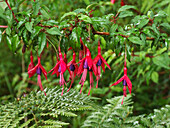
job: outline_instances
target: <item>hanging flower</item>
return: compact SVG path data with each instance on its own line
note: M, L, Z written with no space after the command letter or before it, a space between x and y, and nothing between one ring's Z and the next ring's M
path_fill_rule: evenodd
M33 68L34 68L33 58L32 51L30 53L30 59L31 61L28 67L28 71L32 69Z
M110 87L114 85L116 85L123 81L123 87L124 85L123 90L123 98L121 104L123 104L124 97L126 97L126 86L128 86L129 93L131 94L132 86L132 84L130 80L127 75L127 70L126 65L125 63L124 70L124 76L120 78L117 82L113 83Z
M43 88L41 81L41 72L43 72L43 74L47 80L47 72L46 71L41 64L41 59L42 58L38 57L38 64L34 67L32 69L28 69L28 72L29 78L32 77L36 72L38 76L38 82L37 83L41 90L42 91L44 91L45 96L46 94ZM33 61L33 59L32 54L31 52L31 57L30 58L32 59L32 63ZM31 65L28 65L31 67L33 65L33 62Z
M93 60L96 65L97 63L97 75L96 80L97 78L97 83L96 88L98 88L98 82L100 78L101 74L101 66L103 70L105 73L105 63L110 70L112 69L110 67L104 58L102 57L101 52L100 41L98 41L98 55L93 59L95 60Z
M121 6L124 6L125 4L123 0L121 0Z
M117 0L111 0L111 2L113 5L116 1Z
M59 49L59 56L60 60L56 63L55 67L49 71L49 73L52 72L52 75L57 74L61 75L60 76L60 83L59 81L60 85L61 87L62 85L62 91L61 95L63 95L64 89L64 83L67 87L67 85L64 79L64 72L68 69L69 70L67 67L67 66L62 56L62 54L60 50L60 47Z
M72 85L74 81L74 79L77 73L78 69L78 65L77 65L75 60L76 58L76 54L73 50L73 58L67 65L70 69L70 77L71 83L69 89L68 88L67 93L71 88Z
M93 73L92 73L93 71L96 76L97 74L97 70L96 66L93 62L91 56L91 54L88 48L86 48L86 57L84 58L80 61L78 62L81 63L78 69L78 73L76 74L81 75L83 72L83 74L79 83L80 85L81 83L81 88L80 92L81 94L84 83L86 79L87 73L87 71L89 71L90 83L90 88L88 94L89 96L90 92L92 86L93 88Z
M82 59L86 53L86 48L87 48L84 44L80 36L81 49L79 52L79 60L83 60Z

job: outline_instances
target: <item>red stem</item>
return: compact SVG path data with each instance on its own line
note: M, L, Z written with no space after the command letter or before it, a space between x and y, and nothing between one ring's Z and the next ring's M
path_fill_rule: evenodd
M9 4L7 0L5 0L6 3L8 7L12 12L12 14L16 22L18 23L20 21L17 20L15 15Z
M6 26L0 25L0 28L7 28L9 26Z

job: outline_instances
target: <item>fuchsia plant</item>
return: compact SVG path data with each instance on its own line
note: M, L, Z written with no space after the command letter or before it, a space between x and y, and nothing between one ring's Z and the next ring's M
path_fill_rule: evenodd
M28 71L29 78L32 77L36 72L38 76L38 80L37 83L39 86L42 92L43 90L45 95L46 95L46 94L43 88L41 81L41 72L43 72L43 74L47 80L47 72L46 71L41 64L41 59L42 58L38 57L38 63L34 68L33 65L34 67L33 61L32 52L30 58L31 59L31 63L29 64Z
M125 57L124 68L124 73L123 77L120 78L117 82L113 83L110 87L114 85L114 86L118 84L123 81L123 98L121 104L123 104L124 97L128 96L126 94L126 87L128 84L128 89L130 94L131 94L132 86L132 84L130 80L127 75L127 71L126 62L126 55L125 53Z
M97 63L97 74L96 78L97 82L96 88L98 88L98 82L100 78L101 74L101 66L103 70L105 73L105 63L110 70L112 69L110 67L104 58L102 57L101 52L100 41L98 41L98 55L93 59L95 60L93 60L96 65Z

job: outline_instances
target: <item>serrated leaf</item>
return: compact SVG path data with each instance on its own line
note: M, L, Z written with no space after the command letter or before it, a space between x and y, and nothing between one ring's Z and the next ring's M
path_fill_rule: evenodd
M157 72L153 71L155 72L152 72L151 78L153 82L158 83L159 76Z
M20 43L18 35L17 34L13 36L11 41L12 45L12 50L14 53L19 44Z
M67 12L69 13L65 13L61 18L60 21L64 19L65 17L70 16L76 16L76 13L74 12Z
M134 6L128 5L124 5L126 6L122 6L118 11L118 13L123 12L121 11L125 11L132 8L135 9L137 8Z
M133 16L134 15L133 12L129 11L122 11L124 12L120 12L119 17L120 18L128 17L129 16Z
M162 26L166 29L170 30L170 24L168 23L163 23L159 25Z
M144 27L144 26L148 24L149 20L150 19L143 19L139 22L138 27L139 29L140 27L140 29Z
M17 25L17 29L21 27L21 24L22 26L25 22L25 20L20 20L22 21L19 21Z
M114 33L118 27L118 24L113 24L110 29L110 33Z
M6 34L10 36L11 34L11 29L12 28L8 27L6 29Z
M47 30L47 34L48 33L52 35L61 35L61 34L58 28L57 27L53 27L53 28Z
M32 33L32 28L33 22L27 22L25 25L26 29L30 32Z
M38 53L40 57L41 52L42 52L46 44L46 34L45 33L41 33L40 35L39 33L38 42Z
M161 67L163 67L169 69L170 69L170 64L169 66L170 62L170 58L169 58L167 53L165 53L159 56L154 57L153 59L153 63Z
M131 42L136 44L143 45L145 43L141 41L139 37L131 36L133 37L128 37L128 38Z
M40 8L39 1L34 1L33 4L33 15L35 15L35 17L38 13Z
M31 36L31 40L32 39L37 35L38 35L38 34L42 28L43 27L37 26L33 29Z
M80 19L88 23L92 23L92 22L91 18L86 15L80 15L82 16L78 19Z
M157 14L153 17L166 17L168 15L163 11L159 11L158 14Z
M12 46L10 45L12 45L11 40L7 35L6 40L7 38L7 44L10 50L12 50Z

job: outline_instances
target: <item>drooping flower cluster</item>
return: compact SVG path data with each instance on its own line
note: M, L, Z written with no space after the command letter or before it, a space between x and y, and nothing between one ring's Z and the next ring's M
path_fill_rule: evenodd
M67 64L67 55L68 54L64 53L64 59L61 52L60 47L59 48L59 59L57 56L57 62L54 68L49 71L50 74L52 71L52 75L56 74L60 79L59 83L62 87L62 91L61 95L63 95L64 89L64 85L68 86L67 85L67 83L64 78L64 73L65 73L67 69L70 75L68 82L71 80L69 90L68 88L67 93L71 88L74 82L76 76L78 76L82 75L79 84L81 85L80 94L81 94L84 84L86 80L87 74L89 71L90 88L88 94L89 96L90 94L91 89L94 85L93 72L96 77L97 85L96 83L96 88L98 88L98 81L100 80L101 76L101 67L105 73L105 65L111 70L110 66L102 56L101 53L100 41L98 41L98 55L93 59L92 59L90 50L84 44L81 38L80 37L81 49L79 52L79 61L80 62L76 63L76 54L73 49L73 57L71 61ZM38 58L38 63L35 67L34 65L32 51L30 54L30 59L31 61L28 67L28 71L29 77L31 77L36 73L37 73L38 79L37 83L41 90L42 92L43 90L45 95L46 95L41 82L41 71L47 80L47 73L46 71L41 64L41 59L39 55ZM132 86L132 84L130 80L127 75L126 60L126 55L125 57L124 72L124 76L118 80L118 81L111 85L111 86L116 85L123 81L123 97L121 105L122 104L123 104L124 97L126 97L127 96L126 91L127 90L126 87L128 86L129 93L131 94ZM68 50L68 51L72 49L72 47L71 46ZM79 67L78 65L79 63Z

